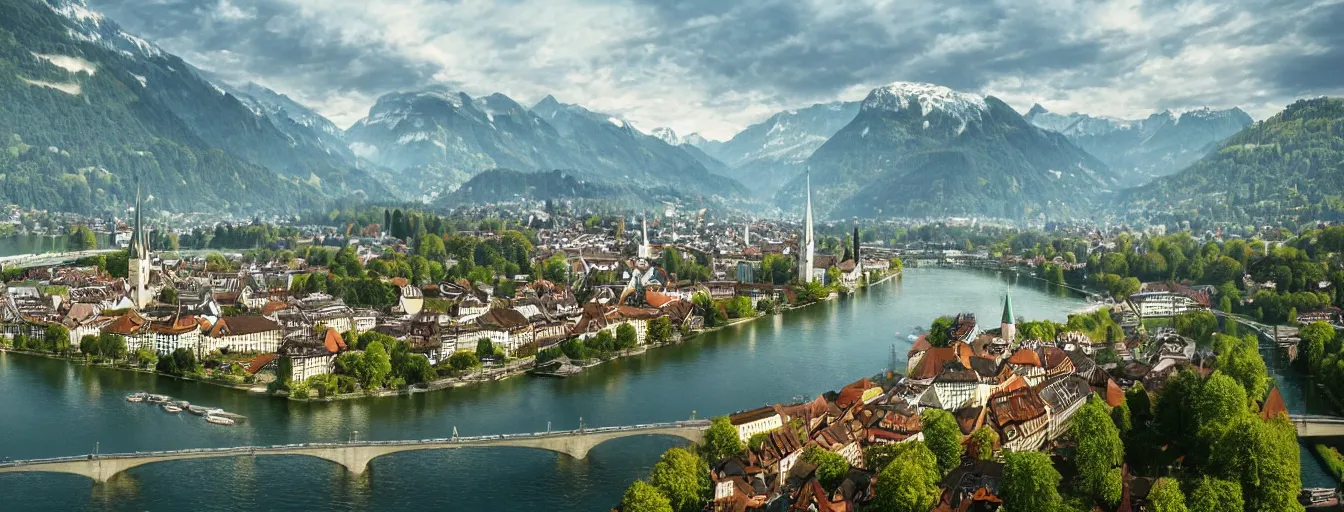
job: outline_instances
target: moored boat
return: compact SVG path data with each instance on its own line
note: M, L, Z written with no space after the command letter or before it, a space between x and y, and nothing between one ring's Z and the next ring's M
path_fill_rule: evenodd
M195 415L204 416L223 411L218 408L208 407L197 405L190 405L186 407L187 411Z
M146 401L152 403L167 403L171 398L165 395L150 394L146 396Z
M230 426L235 424L235 420L225 417L218 416L212 415L206 415L204 420L212 424Z
M145 393L134 393L126 396L126 401L131 402L136 402L136 403L145 401L146 397Z
M165 412L172 413L179 413L183 410L181 408L175 405L168 403L164 403L161 407Z

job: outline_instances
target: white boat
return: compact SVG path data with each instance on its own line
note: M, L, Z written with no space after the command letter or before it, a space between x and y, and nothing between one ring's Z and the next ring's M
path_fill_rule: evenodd
M205 421L213 424L220 425L230 426L235 424L235 420L225 417L210 415L205 416Z
M166 403L162 405L162 409L166 412L171 413L179 413L183 410L175 405Z
M191 413L200 416L205 416L220 412L223 412L222 409L197 405L190 405L185 409Z
M151 395L147 395L146 400L151 403L167 403L171 398L165 395L149 394Z
M135 393L126 396L126 401L139 403L140 402L144 402L146 398L144 393Z

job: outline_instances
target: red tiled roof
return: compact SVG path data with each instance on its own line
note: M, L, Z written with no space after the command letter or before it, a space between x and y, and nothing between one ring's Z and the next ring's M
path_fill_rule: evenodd
M1008 360L1009 364L1028 366L1043 367L1042 363L1038 354L1033 350L1022 348L1013 353Z
M1281 413L1286 414L1288 412L1278 387L1276 386L1271 389L1261 409L1260 415L1264 420L1269 420Z
M328 328L325 333L323 339L323 345L329 353L337 353L346 350L347 346L341 334L334 328Z
M262 368L273 361L278 355L274 353L264 353L256 356L251 360L247 369L247 373L254 375L261 371Z
M654 308L661 308L665 305L675 300L675 298L666 294L650 290L646 290L645 295L645 301Z

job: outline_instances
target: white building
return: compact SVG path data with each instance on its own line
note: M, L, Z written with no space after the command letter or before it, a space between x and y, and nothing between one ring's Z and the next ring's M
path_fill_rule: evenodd
M741 441L746 442L755 434L768 432L783 426L782 417L773 409L769 407L761 408L737 413L729 416L729 421L737 431Z

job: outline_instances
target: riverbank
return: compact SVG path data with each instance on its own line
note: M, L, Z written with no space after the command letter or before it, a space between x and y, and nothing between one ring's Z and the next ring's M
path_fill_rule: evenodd
M114 363L97 363L80 356L55 354L47 352L23 350L0 346L0 352L36 357L66 362L80 366L130 372L178 380L202 383L232 389L253 392L264 391L265 387L254 384L225 382L208 376L203 378L186 375L179 376L161 373L153 369L139 367L132 365L121 365Z

